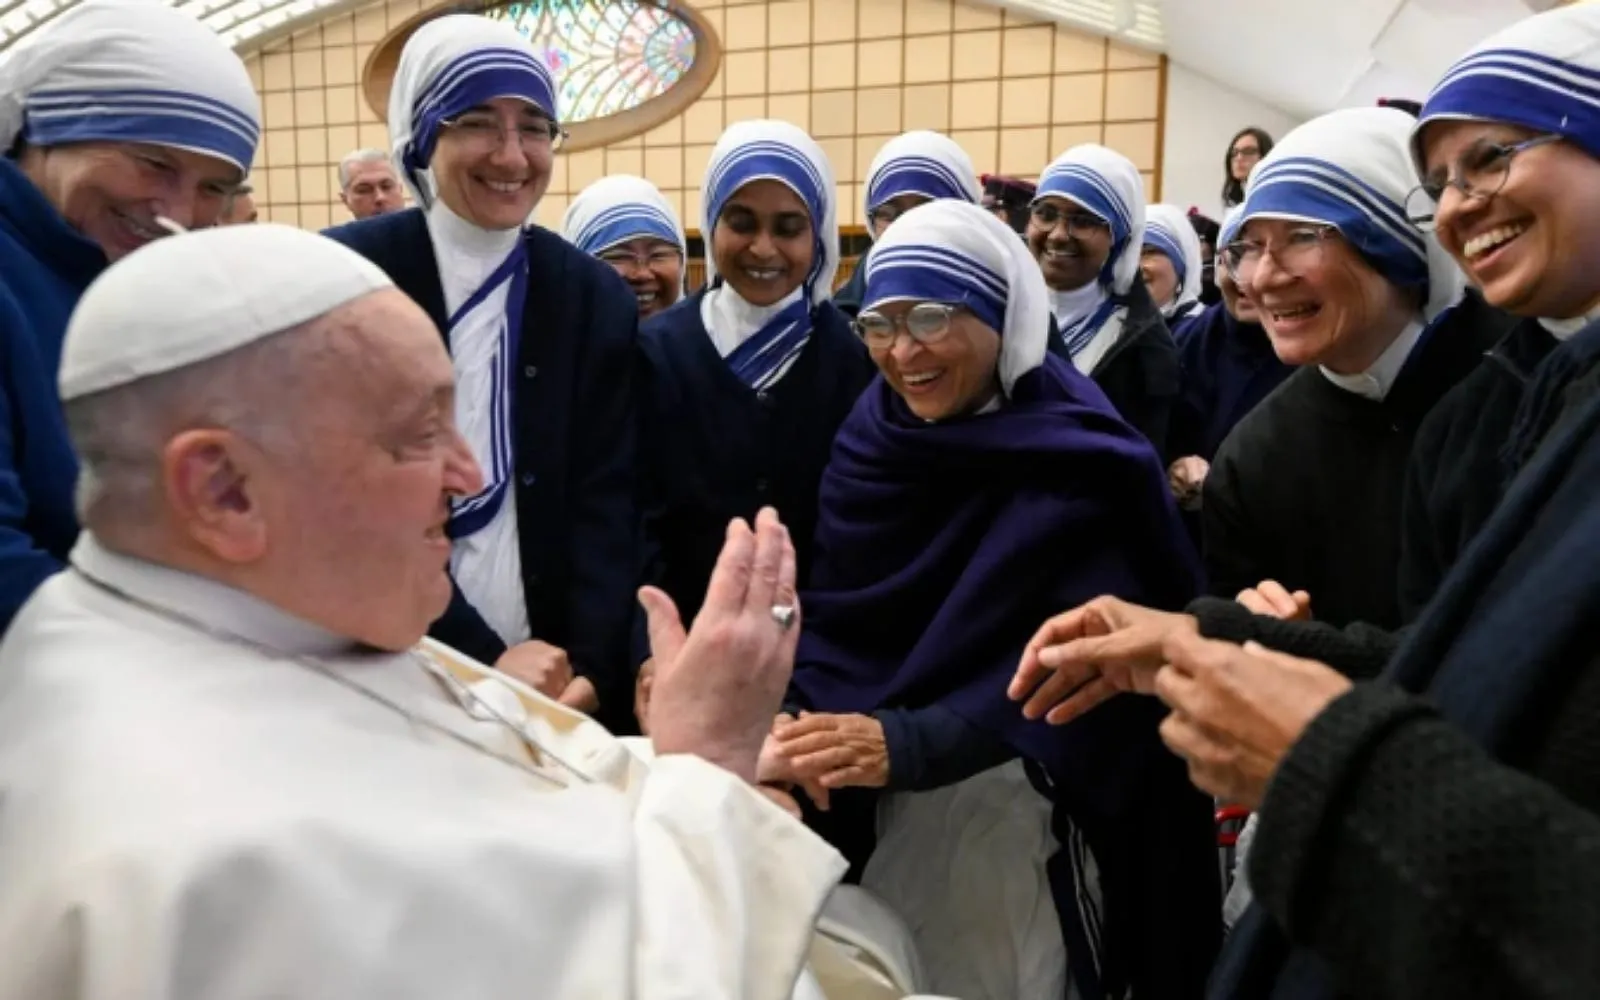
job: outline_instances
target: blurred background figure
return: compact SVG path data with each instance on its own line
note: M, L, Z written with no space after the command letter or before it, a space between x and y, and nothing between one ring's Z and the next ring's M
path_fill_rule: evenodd
M1036 185L1031 181L999 175L986 174L981 177L983 187L982 206L1021 235L1026 232L1031 204L1036 194Z
M405 206L404 193L388 154L378 149L360 149L347 154L341 161L339 167L340 198L355 219L361 220L395 211Z
M1252 126L1241 130L1232 140L1225 155L1225 178L1222 190L1222 203L1225 210L1243 203L1245 195L1245 185L1254 166L1273 149L1273 138L1263 129Z

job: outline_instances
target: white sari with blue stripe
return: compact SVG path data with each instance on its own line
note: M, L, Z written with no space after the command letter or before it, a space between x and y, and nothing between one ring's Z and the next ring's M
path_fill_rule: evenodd
M452 539L451 574L465 597L508 646L529 639L530 631L517 531L513 379L529 277L523 228L488 230L467 221L436 199L437 186L429 165L441 130L450 119L498 98L516 98L557 119L554 79L529 42L510 25L474 15L449 15L424 24L407 42L396 71L389 116L394 159L415 199L426 209L448 317L447 337L457 382L456 420L484 474L484 490L454 503L448 529Z
M1099 277L1081 288L1060 292L1052 291L1052 309L1061 338L1075 366L1081 373L1090 374L1120 336L1126 312L1125 299L1137 278L1145 231L1145 200L1142 176L1129 159L1101 145L1087 144L1070 149L1051 163L1041 176L1034 201L1050 199L1071 201L1109 225L1113 239L1110 251Z
M706 271L710 286L701 303L701 319L733 373L755 392L766 391L778 382L800 356L811 336L813 309L830 298L839 256L837 219L832 171L822 150L802 129L782 121L740 121L727 129L712 152L702 190L704 213L701 231L708 236ZM800 287L773 306L759 307L745 301L719 277L709 242L724 207L740 188L758 180L774 180L790 188L804 203L811 221L813 238L813 263Z

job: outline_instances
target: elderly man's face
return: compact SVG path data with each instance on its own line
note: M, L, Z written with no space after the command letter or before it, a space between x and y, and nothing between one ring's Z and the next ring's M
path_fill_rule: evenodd
M190 230L217 224L227 197L241 179L239 168L218 159L183 149L142 143L89 142L45 148L25 148L21 167L72 226L99 245L112 262L169 233L155 222L155 216L163 216Z
M391 165L383 161L358 161L349 168L349 180L340 197L355 219L360 220L395 211L402 207L404 202L402 190Z
M430 319L401 292L387 289L354 303L344 328L333 331L325 359L293 405L300 409L294 434L300 445L295 455L272 462L272 481L260 489L272 575L287 586L273 602L334 631L379 648L402 649L416 642L448 605L451 591L446 571L451 545L445 531L451 496L473 494L482 488L481 474L455 424L452 363Z

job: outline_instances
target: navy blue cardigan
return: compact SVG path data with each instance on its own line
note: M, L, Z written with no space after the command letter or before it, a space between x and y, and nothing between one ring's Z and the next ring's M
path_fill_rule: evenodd
M0 601L0 632L4 631L36 587L62 567L79 531L72 497L78 466L67 432L56 384L63 340L70 314L89 283L108 265L102 250L72 228L10 159L0 157L0 415Z
M638 507L636 501L636 408L633 376L638 323L635 301L615 272L544 229L532 228L526 235L530 274L513 405L514 486L524 591L532 636L567 650L576 673L593 681L601 699L600 721L624 732L631 728L632 688L629 639L640 566ZM422 210L412 209L334 228L326 234L374 261L446 331L445 302L432 242ZM436 638L491 664L505 645L457 588L451 606L430 631Z
M703 290L647 321L642 328L644 465L647 487L646 536L650 574L674 600L687 623L699 609L730 519L753 517L764 504L776 507L796 546L802 584L810 566L820 480L839 427L877 370L843 314L829 301L815 308L812 337L786 375L768 392L753 392L730 371L700 319Z

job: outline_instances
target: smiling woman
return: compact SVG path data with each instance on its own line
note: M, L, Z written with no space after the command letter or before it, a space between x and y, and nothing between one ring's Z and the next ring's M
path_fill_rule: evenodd
M1437 242L1408 225L1402 207L1415 180L1406 145L1414 121L1401 111L1373 108L1339 111L1314 120L1285 136L1253 174L1237 232L1223 251L1224 266L1256 307L1279 360L1302 368L1239 424L1220 447L1205 483L1202 510L1205 555L1212 593L1229 598L1267 579L1310 594L1317 618L1338 626L1357 621L1392 629L1403 621L1394 570L1401 557L1401 499L1414 441L1423 418L1514 323L1466 291L1459 270Z

